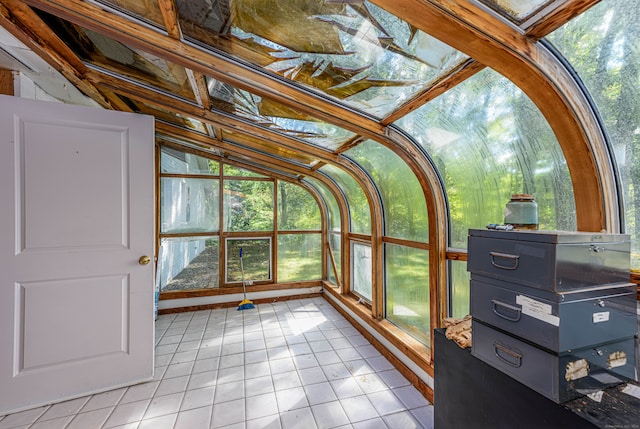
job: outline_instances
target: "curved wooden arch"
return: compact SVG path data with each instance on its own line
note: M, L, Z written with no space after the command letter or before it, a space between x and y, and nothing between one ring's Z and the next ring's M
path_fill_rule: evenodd
M574 188L578 230L589 231L607 230L617 233L620 228L616 189L613 171L603 136L600 130L594 113L584 99L582 91L565 67L539 42L524 35L522 31L469 2L458 2L439 0L371 0L377 5L392 13L402 17L409 23L492 68L512 81L530 97L550 124L565 155Z

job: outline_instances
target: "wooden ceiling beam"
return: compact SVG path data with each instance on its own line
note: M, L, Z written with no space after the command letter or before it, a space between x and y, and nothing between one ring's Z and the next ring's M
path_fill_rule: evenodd
M3 4L0 4L0 25L61 74L79 90L105 108L113 109L110 101L83 77L87 68L32 10L22 2L18 0L3 0Z
M603 136L597 124L597 119L578 84L562 64L546 47L525 35L517 28L494 15L466 1L436 0L370 0L375 4L392 13L401 17L414 26L472 57L495 70L513 82L528 95L544 116L553 130L565 156L574 187L578 231L606 231L616 232L620 230L618 206L615 202L617 191L615 180Z
M163 34L154 29L91 3L80 0L23 0L31 6L38 8L119 41L129 46L135 47L181 65L196 72L211 77L266 98L273 99L285 105L353 132L373 138L384 134L384 127L374 119L346 107L323 96L317 95L283 79L275 79L267 73L231 60L227 57L205 50Z
M602 0L566 0L559 5L550 12L541 17L535 17L537 18L530 26L525 22L523 25L526 35L534 39L539 39L547 35L590 8Z
M164 22L168 35L173 38L178 40L182 38L182 34L178 18L178 13L175 2L174 0L157 0Z
M472 59L470 59L448 74L444 76L426 91L423 92L413 99L401 106L381 121L381 124L386 126L391 124L452 88L475 74L485 68L485 66Z
M312 157L335 162L338 156L329 151L308 144L280 133L258 126L248 121L244 121L235 116L215 112L169 95L163 94L150 89L141 87L128 81L117 78L111 75L103 74L97 71L91 71L86 75L98 87L102 86L112 91L153 106L157 106L163 109L175 112L187 117L196 118L209 123L215 126L251 136L276 144Z

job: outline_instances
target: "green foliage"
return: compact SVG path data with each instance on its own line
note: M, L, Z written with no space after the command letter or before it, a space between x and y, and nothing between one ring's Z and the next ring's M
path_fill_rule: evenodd
M347 203L349 207L351 232L368 235L371 235L371 220L369 203L363 190L357 182L345 171L340 168L327 164L319 170L326 174L336 182L346 196Z
M224 180L224 222L226 231L270 231L274 229L273 214L273 182L258 181L252 180Z
M309 192L303 188L297 185L282 181L278 181L278 230L321 230L321 218L320 209L317 202Z
M601 2L554 32L548 38L560 51L578 73L594 101L602 118L614 152L625 208L624 213L625 231L631 235L632 251L632 267L640 270L640 72L640 17L637 0L610 0Z
M385 218L385 235L393 237L416 241L428 242L428 220L426 202L423 191L416 176L406 163L397 155L389 149L382 145L372 141L365 141L344 154L357 161L372 177L380 193L383 203Z
M430 299L428 251L390 244L385 244L386 264L386 304L385 315L387 319L408 333L428 347L430 343Z
M278 236L278 282L284 282L314 280L321 279L322 275L322 257L321 234L287 234Z

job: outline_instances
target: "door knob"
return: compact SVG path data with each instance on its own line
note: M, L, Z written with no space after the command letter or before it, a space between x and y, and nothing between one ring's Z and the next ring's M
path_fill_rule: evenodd
M151 260L152 259L148 256L144 255L140 257L138 262L139 262L140 265L144 265L148 264Z

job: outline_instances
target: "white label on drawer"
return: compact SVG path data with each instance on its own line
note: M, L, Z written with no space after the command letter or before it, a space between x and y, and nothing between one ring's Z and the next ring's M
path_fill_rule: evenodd
M605 322L609 321L610 311L605 311L607 312L603 312L593 313L593 323L596 323Z
M640 387L635 385L627 384L623 390L622 391L622 392L640 399Z
M549 305L522 295L518 295L516 298L516 303L522 306L522 314L524 314L555 326L559 326L560 321L559 317L551 314L551 306Z
M516 295L516 303L523 307L527 307L533 310L536 310L541 313L546 314L551 314L552 310L551 305L535 300L526 296L520 295Z

